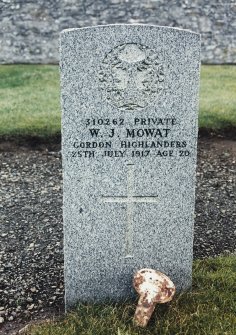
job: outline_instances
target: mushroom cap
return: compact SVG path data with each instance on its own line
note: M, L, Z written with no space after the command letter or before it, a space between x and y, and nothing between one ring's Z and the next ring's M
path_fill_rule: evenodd
M174 283L164 274L158 271L151 269L145 268L138 271L134 276L133 285L135 289L139 295L145 295L147 300L150 302L167 303L165 302L171 301L176 291Z

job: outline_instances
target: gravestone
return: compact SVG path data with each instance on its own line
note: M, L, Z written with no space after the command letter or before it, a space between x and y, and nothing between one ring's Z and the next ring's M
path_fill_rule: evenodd
M61 90L63 115L62 120L63 132L62 136L64 181L64 240L66 307L69 308L79 301L83 302L111 300L119 301L134 296L132 285L133 274L138 270L146 267L158 270L169 276L180 291L191 287L195 179L197 132L197 121L200 51L200 35L189 31L166 27L139 25L108 25L94 27L64 30L61 34Z

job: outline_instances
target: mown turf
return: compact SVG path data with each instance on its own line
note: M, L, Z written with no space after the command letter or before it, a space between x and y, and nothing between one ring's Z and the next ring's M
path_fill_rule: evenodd
M215 129L231 127L236 127L236 66L223 65L225 66L202 66L201 71L200 100L199 127L202 127Z
M60 122L59 85L59 74L57 66L47 65L2 65L0 68L0 135L20 135L43 136L54 135L60 131Z
M193 291L176 296L172 302L164 305L158 305L150 322L147 328L141 329L133 325L132 319L135 309L135 304L129 303L125 303L121 305L108 304L104 305L81 305L72 313L65 318L57 322L53 322L29 329L28 334L35 335L145 335L236 335L236 256L231 256L195 261L193 273Z
M45 137L55 135L60 133L60 119L61 115L60 111L59 86L59 71L58 66L48 65L0 65L0 136L16 136L20 135L27 136L38 136ZM236 127L236 66L202 66L201 77L200 102L200 109L199 126L201 127L217 129L231 127Z

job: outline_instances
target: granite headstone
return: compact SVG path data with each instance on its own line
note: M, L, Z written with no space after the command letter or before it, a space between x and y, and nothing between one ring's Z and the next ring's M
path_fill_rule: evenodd
M108 25L102 26L64 30L61 34L61 91L63 115L62 120L62 132L64 183L64 244L66 305L68 309L79 301L85 302L110 300L119 301L133 296L132 281L133 274L141 268L147 267L162 271L176 284L178 291L191 287L195 184L199 74L200 60L200 36L190 31L166 27L143 25Z

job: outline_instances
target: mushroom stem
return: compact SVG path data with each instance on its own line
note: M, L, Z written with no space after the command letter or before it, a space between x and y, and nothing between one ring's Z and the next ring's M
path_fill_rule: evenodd
M172 300L175 293L175 286L171 280L164 274L158 271L151 269L140 269L134 276L133 284L135 289L140 296L134 317L134 321L137 325L141 327L145 327L150 319L153 312L157 303L165 303Z
M135 312L134 319L135 322L137 326L144 327L146 327L149 320L156 306L156 303L152 302L149 302L146 294L144 294L140 296L137 307Z

